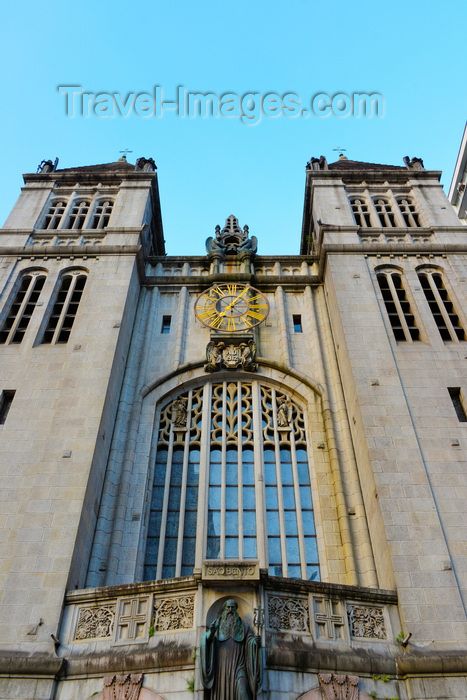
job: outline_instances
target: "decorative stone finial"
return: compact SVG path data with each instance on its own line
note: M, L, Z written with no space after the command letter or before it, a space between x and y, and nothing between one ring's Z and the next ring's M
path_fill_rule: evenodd
M52 160L42 160L37 169L37 173L44 174L51 172L54 172L57 168L59 160L58 156L53 163Z
M249 237L249 227L245 225L243 231L239 225L238 220L235 216L231 215L226 220L224 228L221 230L219 224L215 228L215 237L209 237L206 241L206 249L209 254L220 253L224 255L236 255L247 250L251 253L256 253L257 247L257 239L255 236Z
M136 160L135 171L142 172L154 172L157 168L155 161L151 158L148 159L143 157L141 157Z
M313 157L309 160L306 166L306 170L327 170L328 166L326 158L322 154L319 158Z
M411 159L407 156L403 158L403 161L408 169L413 170L422 170L426 169L424 167L423 160L420 158L415 157Z

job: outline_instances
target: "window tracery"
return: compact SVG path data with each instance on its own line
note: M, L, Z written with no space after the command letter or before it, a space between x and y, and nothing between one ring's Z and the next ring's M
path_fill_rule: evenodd
M257 382L224 381L185 391L164 406L160 415L145 564L144 579L157 579L188 575L205 560L256 559L274 575L311 579L319 579L319 569L303 411L290 396ZM183 401L186 406L186 426L176 427L173 417L173 403ZM278 408L285 399L291 406L289 425L280 427L278 419ZM206 494L200 487L200 482L208 485Z
M80 229L84 228L85 221L87 216L89 212L90 205L90 201L86 200L78 200L73 204L66 227L69 229Z
M44 220L43 225L41 228L46 229L58 229L63 219L67 205L67 201L63 199L61 200L57 200L51 203Z
M92 222L90 228L95 229L102 229L107 227L109 222L113 207L114 203L112 200L107 199L98 201L92 218Z
M375 207L380 224L383 227L396 227L395 216L390 203L387 199L383 198L379 198L374 201Z
M406 227L421 227L419 217L412 199L408 197L398 197L396 200L401 214L403 218Z
M351 206L356 225L362 227L371 227L371 218L367 202L362 198L351 198Z

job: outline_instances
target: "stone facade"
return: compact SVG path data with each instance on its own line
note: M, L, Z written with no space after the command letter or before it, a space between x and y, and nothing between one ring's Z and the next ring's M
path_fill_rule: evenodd
M295 256L261 257L257 239L232 216L208 238L206 254L184 257L165 256L154 161L148 159L65 170L45 170L25 177L25 187L0 236L2 295L0 313L0 417L2 504L0 623L0 697L6 698L73 700L94 696L131 700L209 698L201 683L199 649L202 636L228 598L235 598L240 616L262 637L264 677L260 700L331 698L461 699L466 697L466 500L464 470L467 314L465 229L440 188L439 173L424 170L421 159L406 159L404 168L341 160L329 165L323 157L308 165L301 252Z

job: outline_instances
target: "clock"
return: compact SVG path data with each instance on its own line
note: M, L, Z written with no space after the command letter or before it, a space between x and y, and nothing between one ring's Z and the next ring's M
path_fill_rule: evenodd
M206 326L214 330L229 332L243 332L259 324L266 319L269 311L269 305L266 298L261 292L247 284L227 283L212 286L198 297L195 303L195 315Z

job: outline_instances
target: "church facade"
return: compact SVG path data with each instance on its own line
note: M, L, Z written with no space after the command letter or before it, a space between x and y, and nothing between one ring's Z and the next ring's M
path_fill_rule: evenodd
M467 698L467 397L467 230L441 189L439 172L426 170L420 158L405 158L401 167L351 161L341 156L335 164L313 157L307 165L302 238L299 255L261 256L261 235L232 215L214 229L197 256L168 256L165 252L155 163L149 158L62 170L49 160L24 178L25 187L1 232L0 353L0 463L1 485L0 698L32 700L138 700L280 700L358 699L451 700Z

